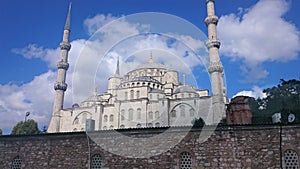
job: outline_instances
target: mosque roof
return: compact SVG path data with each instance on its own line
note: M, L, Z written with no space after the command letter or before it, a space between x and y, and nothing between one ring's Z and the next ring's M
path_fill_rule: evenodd
M179 93L197 93L197 92L192 86L184 85L183 86L179 86L174 92L174 94Z

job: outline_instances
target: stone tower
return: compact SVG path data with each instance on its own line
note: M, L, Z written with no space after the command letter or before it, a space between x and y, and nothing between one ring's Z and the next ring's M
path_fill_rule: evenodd
M206 24L208 28L208 39L206 43L207 48L209 52L210 60L210 64L208 68L208 72L210 73L211 82L212 98L212 112L210 112L210 118L209 118L213 123L211 124L217 124L225 114L225 110L226 94L225 96L226 88L224 87L223 78L223 66L220 60L219 52L220 42L217 37L217 33L216 28L218 22L218 18L215 14L214 4L214 0L206 0L207 10L207 16L205 20Z
M66 73L69 67L68 60L68 53L71 47L71 44L69 43L70 29L70 23L71 3L70 3L65 25L63 35L63 39L61 43L60 44L61 53L60 60L57 64L57 80L54 85L55 93L54 103L52 117L48 128L48 132L52 133L53 132L59 132L60 130L60 126L61 110L63 109L64 95L65 91L67 90L66 77Z

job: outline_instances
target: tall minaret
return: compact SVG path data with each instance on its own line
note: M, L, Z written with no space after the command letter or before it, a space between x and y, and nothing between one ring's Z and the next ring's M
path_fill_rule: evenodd
M61 111L63 108L64 97L64 93L67 89L66 78L66 73L69 67L68 60L68 53L71 47L71 44L69 43L70 29L70 23L71 3L70 3L65 25L63 35L63 39L61 43L60 44L61 53L60 60L57 64L57 80L54 85L55 93L54 103L52 117L48 128L48 132L52 133L55 132L60 132L60 125Z
M207 10L207 15L208 15L205 20L206 24L208 28L208 39L206 43L207 48L209 52L210 60L210 64L208 68L208 72L210 73L211 82L212 94L212 110L210 118L211 124L217 124L225 114L225 89L223 81L223 66L220 60L219 52L220 42L217 37L217 33L216 28L218 22L218 18L215 14L214 4L214 0L206 0Z

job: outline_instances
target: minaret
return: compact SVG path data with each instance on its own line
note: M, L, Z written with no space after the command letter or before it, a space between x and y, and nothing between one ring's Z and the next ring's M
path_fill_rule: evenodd
M208 15L205 20L206 24L208 28L208 39L206 43L207 48L209 52L210 60L210 64L208 67L208 72L210 73L212 93L212 110L210 118L211 124L215 124L219 123L219 122L225 113L225 96L224 91L225 89L223 81L223 66L220 60L219 52L220 42L217 38L217 34L216 27L218 22L218 18L215 14L214 4L214 0L206 0L207 10L207 15Z
M63 39L61 43L60 42L60 47L61 51L60 60L57 64L57 80L54 85L55 93L54 103L52 117L48 128L48 132L51 133L56 132L60 132L60 126L61 110L63 109L64 95L65 91L67 90L66 77L66 73L69 67L68 60L68 53L71 47L71 44L69 43L70 29L70 23L71 3L70 3L65 25L63 35Z

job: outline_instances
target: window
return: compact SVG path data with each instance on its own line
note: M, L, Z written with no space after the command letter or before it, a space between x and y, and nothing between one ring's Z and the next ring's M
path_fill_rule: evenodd
M106 130L107 128L107 126L105 126L104 125L103 130Z
M158 121L156 124L155 122L155 127L159 127L160 125L160 123Z
M130 109L128 110L129 114L128 116L130 116L128 118L130 119L128 120L133 120L133 109Z
M101 169L102 165L102 163L101 156L98 154L97 154L93 156L91 160L91 169Z
M121 121L124 121L125 119L125 110L121 110Z
M125 92L125 100L129 99L128 98L128 92Z
M138 123L136 126L138 128L142 127L140 126L142 125Z
M114 115L110 115L109 121L112 122L113 122L114 118Z
M22 165L22 161L18 155L17 157L15 157L12 163L12 167L10 168L15 169L21 169Z
M285 169L298 169L300 168L299 165L298 156L296 152L292 150L287 150L286 152L285 150L284 157Z
M107 122L108 120L108 116L106 115L104 115L104 122Z
M148 127L153 127L153 124L152 123L148 123Z
M154 119L153 118L153 112L151 110L148 115L150 120Z
M176 110L172 110L171 112L171 116L174 117L176 117Z
M121 130L122 129L126 127L122 124L123 125L120 125Z
M186 152L184 152L180 154L180 169L192 169L192 162L191 155L188 153Z
M138 99L140 96L140 91L136 91L136 98Z
M195 115L195 111L192 107L189 111L190 112L190 116L193 117Z
M137 111L137 119L141 119L141 108L138 108Z
M185 115L185 106L184 105L180 105L179 109L180 107L180 116L184 117Z
M134 99L134 90L131 90L130 93L130 99Z
M159 116L159 111L156 111L155 114L155 119L158 119L160 115Z
M115 127L112 125L108 128L113 129Z
M78 116L76 116L74 120L74 124L78 124L79 122Z

